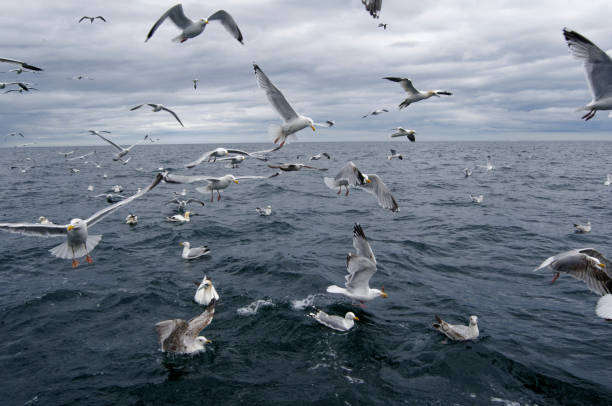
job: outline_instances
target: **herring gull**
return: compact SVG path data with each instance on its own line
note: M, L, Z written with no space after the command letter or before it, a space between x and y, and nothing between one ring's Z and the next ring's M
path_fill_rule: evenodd
M215 149L207 152L202 155L194 161L184 165L187 168L192 168L200 164L205 161L210 162L216 162L217 158L226 157L230 154L236 154L244 156L252 157L263 161L267 161L267 157L261 157L261 156L278 150L283 146L279 146L274 148L266 150L250 152L245 151L236 149L225 148L221 147Z
M408 106L412 103L427 99L433 96L439 97L441 95L452 95L452 93L447 91L441 90L436 90L420 91L415 88L412 83L410 79L405 78L393 77L384 77L384 79L399 83L407 94L408 94L405 100L399 104L399 109L401 109Z
M332 329L340 331L347 331L354 327L354 321L358 321L360 319L352 312L347 312L344 317L334 315L330 315L316 308L317 312L307 314L321 324Z
M5 58L0 58L0 62L2 62L20 66L21 68L26 69L33 71L43 71L43 69L37 67L21 61ZM20 73L22 72L18 72L16 73Z
M150 106L152 111L154 112L165 111L170 113L179 123L183 128L184 126L182 122L174 111L160 104L148 103L146 105ZM141 104L130 108L130 111L133 111L139 109L145 104ZM146 136L145 139L147 138Z
M205 310L202 314L187 321L180 319L167 320L159 322L155 325L162 352L181 353L192 353L204 350L204 345L212 342L205 337L197 335L212 322L215 309L216 300L212 300Z
M149 136L145 135L144 139L132 145L127 148L123 148L114 142L101 135L99 132L90 130L91 133L96 135L114 147L119 151L113 158L114 161L120 161L125 164L130 160L123 160L122 157L126 155L130 152L132 148L146 141Z
M584 225L578 224L574 224L574 227L577 233L589 233L591 230L591 222L589 221Z
M374 116L382 114L389 111L386 109L377 109L361 117L364 118L365 118L369 116Z
M450 324L443 320L439 316L435 316L437 322L432 326L449 338L456 341L463 341L476 339L479 335L478 323L478 318L474 315L470 316L468 326L462 325L456 325Z
M191 247L189 242L185 241L178 244L184 247L181 256L184 259L195 259L210 253L210 251L207 246Z
M320 153L310 157L309 160L318 160L323 158L324 157L328 158L326 159L331 159L330 155L328 153L324 152L323 152L321 153Z
M272 209L270 205L267 206L263 208L257 207L255 209L260 216L270 216L272 212Z
M93 17L89 16L84 16L77 22L81 23L84 20L90 20L90 23L92 23L95 21L93 20L99 19L104 22L107 22L105 18L102 16L97 16Z
M325 184L331 189L338 188L338 194L340 194L343 186L346 188L346 194L348 197L349 191L348 186L353 186L362 185L372 181L357 168L353 162L348 162L334 178L326 177L324 179Z

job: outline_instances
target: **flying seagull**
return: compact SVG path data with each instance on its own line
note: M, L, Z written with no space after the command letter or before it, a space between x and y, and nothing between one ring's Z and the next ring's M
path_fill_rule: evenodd
M283 146L279 146L271 149L259 151L249 152L241 150L233 149L222 148L222 147L207 152L202 155L196 160L185 165L186 168L192 168L196 166L205 161L210 162L216 162L217 158L226 157L231 153L246 156L252 157L263 161L267 161L267 158L259 156L279 150Z
M43 71L43 69L37 67L21 61L5 58L0 58L0 62L3 62L21 66L21 68L22 68L34 71ZM20 73L22 72L17 72Z
M178 198L174 198L165 204L169 204L173 203L178 204L178 211L184 211L189 203L197 203L201 204L202 207L206 204L200 200L191 198L186 200L179 200Z
M89 17L91 16L84 16L77 22L81 23L82 21L87 19L90 20L90 23L93 23L95 19L99 19L103 21L103 22L107 22L105 18L101 16Z
M384 291L384 286L381 290L377 289L371 289L369 286L369 281L376 271L377 265L375 257L360 225L356 223L353 230L353 243L356 253L349 253L347 256L347 267L348 275L344 278L346 279L345 288L332 285L327 288L327 292L337 294L342 294L362 303L373 299L380 296L386 298L387 294Z
M397 151L393 149L390 149L390 151L391 155L387 156L388 160L392 160L393 158L397 158L401 160L403 160L403 156L401 154L397 153Z
M554 283L559 277L561 272L566 273L575 278L585 282L589 290L601 296L596 307L596 314L601 317L612 321L612 265L609 260L596 250L592 248L573 249L572 250L558 254L547 259L537 268L533 271L538 271L544 269L549 268L555 272L554 276L551 283Z
M71 158L68 158L67 161L80 160L84 159L89 156L93 155L96 152L94 151L87 153L83 155Z
M197 90L197 84L199 81L200 80L196 78L196 79L191 80L193 81L193 84L194 90Z
M147 35L146 42L150 39L161 24L169 17L178 28L182 29L182 33L172 40L176 42L184 42L188 39L193 38L201 34L204 30L207 24L211 21L219 21L232 36L243 45L243 37L236 23L231 15L224 10L220 10L212 14L206 19L201 19L194 22L184 15L182 4L177 4L166 11L157 21L153 26Z
M334 178L326 177L324 179L325 184L331 189L338 188L338 194L340 194L343 186L346 188L346 194L348 197L349 191L348 186L353 186L362 185L372 181L357 168L353 162L348 162Z
M180 319L167 320L159 322L155 325L162 352L181 353L192 353L204 350L204 345L212 342L205 337L197 335L211 323L214 315L216 300L213 299L202 314L187 321Z
M79 263L76 259L85 256L88 263L93 262L90 253L100 241L103 236L99 235L88 235L88 229L119 208L124 206L136 199L142 196L155 187L162 179L161 174L158 174L154 181L146 188L135 194L125 199L103 209L95 213L87 219L73 218L69 224L64 225L25 223L0 223L0 230L27 235L43 237L66 237L66 242L49 250L54 256L61 258L72 258L72 264L73 268L77 267Z
M361 117L364 118L365 118L371 115L374 116L382 114L389 111L386 109L377 109Z
M219 161L231 161L225 166L233 169L239 167L240 163L242 163L247 158L243 155L234 155L226 157L216 159Z
M119 151L115 157L113 157L113 161L120 161L125 164L130 159L126 160L120 159L129 153L133 147L142 143L146 141L147 136L142 140L134 144L127 148L124 148L103 136L98 132L90 130L91 133L96 135L107 142L114 147Z
M291 135L296 138L293 134L309 126L315 132L315 126L331 127L335 123L331 120L324 123L316 123L310 118L299 114L293 109L279 89L275 87L269 79L260 68L257 64L253 65L256 78L259 85L266 93L267 98L272 106L281 117L283 121L283 125L271 125L269 128L269 134L272 135L274 143L280 143L281 147Z
M408 95L406 99L399 104L399 109L401 109L408 106L412 103L427 99L433 96L439 97L441 95L452 95L452 93L447 91L440 90L418 91L413 85L410 79L405 78L393 77L384 77L383 79L389 80L395 82L399 82L402 87Z
M380 27L384 28L385 31L387 29L387 25L389 24L383 23L379 23L378 25L379 29Z
M360 319L352 312L347 312L344 317L334 315L330 315L322 311L317 309L316 313L307 314L321 324L332 329L340 331L347 331L354 327L354 321L358 321Z
M379 17L382 5L382 0L361 0L363 5L365 6L365 8L373 18L378 19Z
M10 85L17 85L22 89L26 91L27 91L31 88L27 87L31 84L30 83L16 82L0 82L0 89L3 89Z
M437 323L432 324L434 328L441 332L449 338L453 340L459 341L463 341L476 339L479 335L479 331L477 322L478 320L477 316L473 315L469 318L469 326L461 325L456 325L450 324L440 318L441 317L435 316Z
M328 158L326 159L331 159L330 155L328 153L324 152L323 152L316 155L310 157L309 160L318 160L324 157Z
M171 110L160 104L156 104L148 103L146 104L151 107L153 112L158 112L162 110L166 111L173 115L176 120L180 123L180 125L184 127L183 123L181 121L175 112ZM133 111L138 109L144 105L145 104L141 104L134 107L129 110Z
M413 130L407 130L402 127L397 127L392 130L397 131L389 137L393 138L406 136L411 142L415 142L416 140L415 136L416 132Z
M586 105L579 108L578 110L585 110L588 112L581 118L587 121L594 117L598 110L612 110L612 61L606 53L585 37L578 33L564 28L563 33L570 51L574 57L583 61L585 73L592 98L591 102Z
M272 165L268 165L268 167L275 169L279 169L286 172L291 171L298 171L302 169L302 168L313 169L321 171L327 171L327 168L317 168L303 164L299 163L281 163L283 164Z

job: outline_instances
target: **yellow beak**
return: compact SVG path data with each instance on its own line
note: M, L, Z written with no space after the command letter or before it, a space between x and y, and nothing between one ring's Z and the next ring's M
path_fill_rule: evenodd
M314 125L310 125L310 127L311 127L314 132L315 130L315 129Z
M238 180L234 180L233 182L237 184L239 183Z
M606 266L604 263L600 263L599 266L603 268L607 267Z
M366 179L366 183L371 183L371 181L368 177L368 179Z
M179 242L179 245L183 246L184 245L183 242Z
M74 226L72 225L68 225L67 230L70 231L74 229Z
M382 292L382 296L385 298L389 297L388 296L385 292Z
M354 320L359 321L359 319L356 315L354 318Z
M211 340L207 339L206 342L206 344L210 344L213 342Z

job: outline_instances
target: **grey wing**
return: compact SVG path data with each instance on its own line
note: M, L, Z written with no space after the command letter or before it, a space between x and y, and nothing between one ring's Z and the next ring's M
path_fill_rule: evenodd
M353 245L356 251L357 255L362 256L368 258L376 265L376 260L368 241L366 237L360 224L356 223L354 226L353 235Z
M84 17L80 17L82 18L78 21L79 23L83 21L83 20L89 18L86 16L82 16Z
M100 134L96 132L95 136L96 135L110 144L118 150L121 151L123 151L123 148L118 145L112 141L108 139Z
M245 151L234 149L227 149L228 153L232 153L246 156L250 156L250 153Z
M224 10L220 10L208 17L209 22L215 20L220 22L229 33L237 40L241 43L243 43L243 37L238 26L232 16Z
M203 247L196 247L190 249L188 257L194 257L194 258L202 255L208 251L208 249Z
M92 226L119 208L128 204L134 200L142 196L151 190L160 183L163 178L162 174L158 173L156 177L152 183L144 189L137 193L125 199L111 205L95 213L90 217L86 221L88 227Z
M449 330L445 330L445 334L446 334L451 338L455 340L466 340L469 336L470 335L469 328L468 326L447 324Z
M336 181L341 180L347 180L350 185L363 185L366 181L364 176L362 172L356 167L352 161L346 164L334 178Z
M588 84L592 95L594 99L598 100L609 96L612 91L612 61L609 56L592 42L577 32L564 29L563 33L571 53L575 57L583 61Z
M396 150L392 149L390 149L390 151L391 155L395 155L396 154Z
M176 113L169 109L165 107L162 107L162 109L172 114L179 123L184 127L183 123L181 121L177 115Z
M275 174L268 176L243 176L235 177L236 180L250 180L267 179L275 177L280 175L280 172L276 172Z
M371 182L369 183L365 183L359 186L368 192L373 194L377 197L378 205L384 208L390 210L393 212L399 211L399 207L396 201L391 192L384 183L377 175L373 174L369 174L367 175Z
M61 225L28 223L0 223L0 230L32 236L50 237L67 236L67 225Z
M191 198L187 200L187 204L194 202L197 203L201 204L203 206L206 204L200 200Z
M167 320L156 323L155 327L162 350L166 350L166 342L175 332L179 332L185 330L187 326L187 321L180 319L174 319L172 320Z
M162 179L167 183L189 184L192 183L206 181L211 182L220 180L217 178L203 175L195 176L176 175L170 174L165 174Z
M177 4L165 12L156 22L152 27L147 35L145 42L149 39L163 22L164 22L166 18L170 17L174 24L183 29L187 28L189 26L194 23L190 19L186 17L183 11L181 4Z
M142 107L145 104L140 104L142 105L133 106L135 107L130 108L130 111L133 111Z
M37 71L42 71L43 69L37 67L26 63L21 61L9 59L7 58L0 58L0 62L2 62L14 64L19 65L26 69Z
M259 67L258 65L254 64L255 75L259 85L266 93L267 98L274 108L283 119L286 122L298 117L298 115L289 104L282 93L277 89Z
M204 328L210 324L213 318L216 304L216 300L213 298L203 313L196 317L195 317L188 321L188 326L185 334L195 339Z
M267 160L267 158L263 158L256 155L261 155L271 153L276 151L282 148L284 144L282 144L272 149L258 151L250 152L249 153L250 156L261 160Z
M596 250L592 248L585 248L583 249L579 249L578 252L583 253L592 257L596 258L602 263L605 265L605 269L604 269L609 276L612 277L612 263L604 256L599 252Z
M408 78L389 77L385 77L382 79L386 79L391 81L398 82L407 93L414 94L418 93L418 92L414 87L412 84L411 80L407 79Z
M330 315L320 310L314 317L318 322L330 328L338 330L346 330L344 323L344 318L338 316Z
M348 274L345 278L346 280L345 285L347 289L354 291L364 290L369 288L369 281L376 271L376 264L366 257L350 253L347 256L347 268Z
M180 204L181 202L176 198L175 198L171 200L166 203L166 204L177 203L175 204Z
M214 151L209 151L205 153L197 159L196 160L184 165L187 168L191 168L196 166L203 162L205 160L209 158Z

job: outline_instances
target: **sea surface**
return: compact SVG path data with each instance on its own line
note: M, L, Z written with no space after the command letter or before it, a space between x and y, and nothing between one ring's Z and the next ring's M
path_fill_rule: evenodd
M241 181L224 190L220 202L195 191L196 185L162 185L92 227L89 234L103 234L102 242L91 252L95 263L72 269L70 260L55 258L47 251L65 240L0 233L0 405L120 405L217 404L274 405L278 404L373 405L407 404L452 405L612 405L612 324L595 316L596 296L581 282L564 275L551 286L552 272L532 272L547 257L573 248L594 247L611 258L612 188L603 184L612 167L612 143L463 142L459 143L407 142L370 143L292 143L274 154L269 162L306 162L309 156L325 151L333 158L309 162L333 175L350 159L365 173L377 173L392 191L402 210L396 214L377 206L374 196L354 188L348 197L326 188L322 172L305 169L262 181ZM274 173L265 162L248 159L236 170L219 163L206 163L187 171L182 165L219 145L153 145L134 147L131 161L124 166L112 161L112 151L106 146L67 148L0 148L0 222L34 222L42 215L61 225L76 217L85 218L108 204L103 197L92 197L119 183L127 196L150 183L161 166L176 174L265 175ZM207 274L221 296L212 323L201 333L214 342L200 354L173 356L160 352L154 326L160 320L195 317L204 309L193 301L195 285ZM384 289L390 297L374 299L365 308L355 307L347 297L325 293L327 285L344 283L347 252L351 252L353 223L361 223L379 264L370 286ZM452 323L465 323L471 314L479 316L480 339L466 343L448 342L432 326L435 314ZM353 330L342 334L320 325L307 316L314 306L332 314L356 313L360 319ZM205 207L191 206L194 215L190 223L174 224L164 220L176 212L175 205L166 203L185 186L189 196L207 201ZM209 257L188 261L181 259L181 240L210 247ZM95 150L95 156L68 162L58 152L74 149L77 156ZM465 179L463 168L484 165L489 154L496 170L476 169ZM593 223L591 234L574 234L573 223ZM232 144L248 151L270 148L270 144ZM123 221L128 212L138 215L139 223L132 228ZM254 207L272 205L273 215L260 217ZM386 160L390 147L399 150L405 160ZM469 193L485 195L482 204L471 203ZM29 167L24 173L9 166Z

